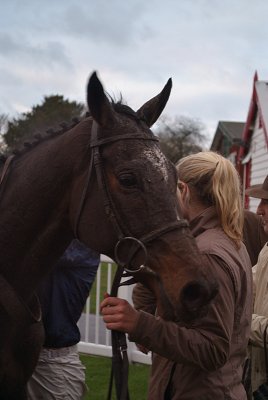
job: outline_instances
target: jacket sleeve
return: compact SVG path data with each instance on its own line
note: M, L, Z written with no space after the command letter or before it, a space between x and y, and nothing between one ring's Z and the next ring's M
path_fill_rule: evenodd
M140 283L137 283L133 289L132 298L134 306L137 310L141 310L153 315L155 314L156 310L156 300L154 294L150 290Z
M263 337L265 328L268 323L268 319L266 316L260 315L256 313L253 313L252 318L251 326L250 339L250 344L254 346L261 347L263 347ZM253 279L253 298L255 301L256 291L256 287L258 279L258 267L259 269L261 264L260 257L259 255L258 262L252 269Z
M144 346L150 350L170 360L180 363L191 364L195 365L204 370L214 370L224 365L228 359L233 328L234 320L235 296L235 291L233 279L227 267L221 259L213 255L206 255L208 261L212 266L216 278L219 284L219 292L210 307L208 314L193 325L186 327L171 321L166 321L140 310L139 320L134 329L129 336L129 339Z
M263 339L265 327L268 325L268 318L264 316L253 314L252 317L251 329L250 338L250 344L251 344L258 347L263 347Z

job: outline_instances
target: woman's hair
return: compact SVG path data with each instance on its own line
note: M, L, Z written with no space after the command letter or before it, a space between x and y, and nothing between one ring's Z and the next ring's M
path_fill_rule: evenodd
M231 162L219 154L212 151L205 151L187 156L178 161L177 168L179 180L188 184L190 189L193 188L200 201L208 206L215 205L217 213L220 218L222 227L225 233L238 244L242 241L243 219L240 178L235 168Z

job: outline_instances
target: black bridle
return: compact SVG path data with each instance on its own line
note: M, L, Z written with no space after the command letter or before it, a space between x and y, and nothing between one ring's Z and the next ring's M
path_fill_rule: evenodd
M134 134L116 135L109 138L98 139L98 125L93 119L91 131L91 142L90 140L91 156L90 163L85 183L78 208L74 225L74 235L78 239L78 230L80 218L82 214L86 199L94 166L96 172L98 187L102 194L105 212L108 218L111 222L118 238L114 252L117 269L112 286L111 292L111 296L116 297L120 285L134 283L135 279L130 279L126 282L120 283L122 276L132 276L144 269L151 271L146 265L147 261L147 253L146 244L168 232L180 228L184 228L189 226L187 220L177 220L165 226L145 234L139 238L133 237L131 233L120 216L116 208L107 183L100 151L100 147L106 144L121 140L134 139L158 142L158 138L154 136L147 136L143 134ZM111 399L113 376L115 381L117 400L129 400L128 385L128 362L126 336L123 332L116 331L112 331L112 369L109 390L107 400ZM132 260L138 251L143 253L143 261L139 267L135 269L129 267ZM127 259L124 261L120 253L122 246L129 243L131 244ZM126 270L126 275L123 274Z
M145 244L150 242L168 232L175 229L188 227L189 225L187 221L183 219L178 219L174 222L172 222L165 226L161 227L143 235L142 237L138 238L133 237L131 233L122 220L116 208L107 183L100 151L100 147L106 144L121 140L134 139L139 140L154 141L159 142L158 138L152 135L151 137L141 134L134 134L116 135L109 138L98 139L98 124L93 120L92 125L90 147L92 151L89 167L84 188L81 197L74 224L74 234L77 239L78 237L78 230L80 218L84 207L94 166L97 178L98 186L102 194L105 213L111 222L116 233L117 233L118 241L115 248L115 256L118 252L117 249L122 241L132 239L141 246L144 251L146 252ZM115 261L126 269L129 261L122 266L122 260L116 260Z

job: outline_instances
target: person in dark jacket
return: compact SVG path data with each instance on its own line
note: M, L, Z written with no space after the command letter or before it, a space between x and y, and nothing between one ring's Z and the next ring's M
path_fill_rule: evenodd
M191 229L204 260L211 268L211 272L218 282L219 291L209 308L207 315L199 316L194 322L167 321L156 315L153 294L141 284L136 285L133 292L134 308L126 301L118 298L108 297L103 300L101 307L103 318L107 328L128 332L130 340L153 352L152 365L148 396L148 400L226 400L246 400L247 396L242 381L243 366L247 350L252 312L252 277L251 264L247 250L242 241L243 215L239 178L237 172L231 162L215 152L201 152L181 159L177 166L179 179L178 184L178 199L181 210L181 215L189 220Z
M27 386L28 400L53 400L72 399L81 400L86 392L84 367L81 362L78 353L77 344L80 340L80 333L77 323L83 310L96 274L100 259L100 255L96 253L75 239L71 243L39 290L39 295L41 306L43 323L45 331L45 341L35 370Z
M264 245L268 240L268 234L264 230L261 216L253 212L248 210L244 210L244 216L243 237L243 241L246 247L250 257L252 265L253 267L257 263L258 257L260 252Z

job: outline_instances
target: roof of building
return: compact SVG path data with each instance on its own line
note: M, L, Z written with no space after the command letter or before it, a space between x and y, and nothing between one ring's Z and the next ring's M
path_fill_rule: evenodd
M211 150L218 150L219 145L223 136L227 137L231 143L237 142L238 141L242 139L242 135L245 124L244 122L228 121L219 121L213 140L211 146Z

